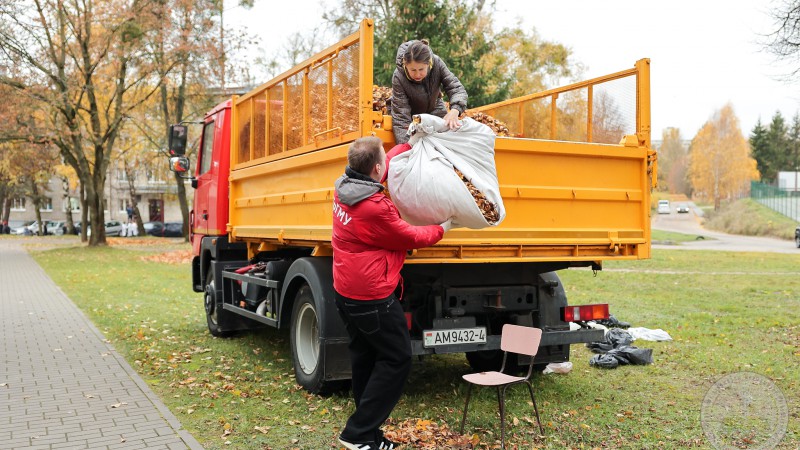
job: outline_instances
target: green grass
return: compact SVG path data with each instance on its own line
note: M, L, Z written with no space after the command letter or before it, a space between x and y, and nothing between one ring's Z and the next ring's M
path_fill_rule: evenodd
M718 211L707 212L707 219L703 222L706 228L733 234L774 237L784 239L793 239L797 222L762 205L749 198L745 198L725 205Z
M699 235L695 235L659 230L652 230L651 233L652 244L662 244L666 245L675 244L683 242L696 241ZM704 237L704 239L714 239L710 238Z
M612 371L588 366L591 354L584 346L572 346L573 371L567 375L537 375L534 382L546 437L537 437L530 422L533 417L525 389L513 389L507 401L509 421L518 421L507 434L507 448L713 448L701 429L700 414L703 397L717 379L732 372L747 371L766 375L781 389L790 409L789 431L778 448L793 449L800 447L800 428L797 418L800 377L800 255L654 250L651 260L606 263L596 277L589 270L569 270L560 272L571 304L609 303L614 315L637 326L666 329L675 340L667 343L637 342L637 346L654 349L654 365L624 366ZM269 329L226 339L211 338L206 328L200 295L191 291L189 266L150 262L141 258L159 247L130 250L115 248L65 248L33 252L37 261L108 338L206 449L236 448L309 449L337 448L335 438L354 407L348 393L326 397L308 395L294 383L287 332ZM395 422L423 419L458 430L467 387L460 376L471 371L461 354L415 360L405 394L392 416ZM468 432L477 435L477 449L499 446L497 403L491 389L474 391L467 423Z

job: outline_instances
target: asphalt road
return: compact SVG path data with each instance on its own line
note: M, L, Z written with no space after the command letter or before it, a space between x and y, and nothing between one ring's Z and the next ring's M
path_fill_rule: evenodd
M652 229L682 233L702 237L694 241L684 242L674 245L653 244L652 248L690 250L714 250L748 252L800 253L800 249L796 248L794 241L773 238L733 235L705 229L700 224L700 220L695 211L695 204L688 202L690 213L676 213L676 203L671 203L671 214L654 214L651 223Z

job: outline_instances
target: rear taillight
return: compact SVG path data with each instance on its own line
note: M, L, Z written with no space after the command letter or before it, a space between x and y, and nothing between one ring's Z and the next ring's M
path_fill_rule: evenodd
M562 320L566 322L572 322L596 320L605 319L609 319L609 311L608 304L596 304L592 305L583 305L562 307L561 310Z

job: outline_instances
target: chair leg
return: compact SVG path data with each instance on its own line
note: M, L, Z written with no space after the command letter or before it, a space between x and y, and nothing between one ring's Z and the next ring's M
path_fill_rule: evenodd
M504 405L505 397L505 389L507 385L502 388L502 392L499 386L497 392L498 396L498 400L500 413L501 425L501 450L506 448L504 446L505 424L505 409Z
M468 384L468 389L465 406L461 424L460 434L463 434L466 417L471 394L472 387L472 383Z
M526 383L528 387L534 408L535 413L536 417L537 423L539 426L541 435L544 435L543 429L538 411L531 383L528 381Z

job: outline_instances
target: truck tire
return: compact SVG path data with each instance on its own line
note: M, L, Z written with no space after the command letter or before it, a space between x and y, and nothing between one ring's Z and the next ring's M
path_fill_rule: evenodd
M320 393L327 392L329 387L324 378L324 361L322 357L320 342L318 309L313 296L311 288L306 284L299 289L293 305L290 339L296 380L303 388L312 393Z
M220 326L220 321L223 317L225 313L220 302L218 301L213 269L209 271L206 278L206 284L204 290L204 306L207 320L207 324L210 334L216 337L225 337L230 336L231 332L222 330Z
M800 248L800 234L796 234L795 239L795 243L797 248Z
M503 350L487 350L485 351L466 352L466 357L469 364L472 369L477 372L484 372L497 371L501 368L503 356Z

